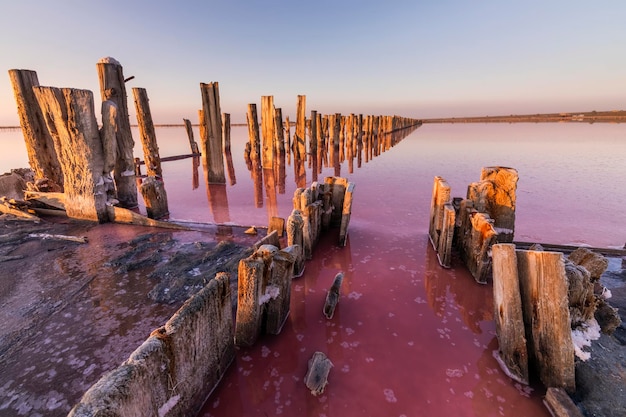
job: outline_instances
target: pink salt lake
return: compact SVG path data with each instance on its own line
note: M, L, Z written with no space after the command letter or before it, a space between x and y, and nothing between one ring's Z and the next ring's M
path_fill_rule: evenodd
M453 196L463 197L468 183L478 180L482 166L502 165L518 169L516 240L612 247L621 247L626 239L624 231L626 194L620 180L626 177L626 147L623 124L497 124L489 125L423 125L386 152L350 170L347 160L338 174L357 184L347 247L339 248L331 238L320 242L302 277L294 279L290 315L280 336L263 336L253 348L238 350L235 361L202 410L201 416L281 415L334 416L378 415L393 416L491 416L548 415L540 401L544 390L539 386L526 387L513 382L501 371L491 353L498 348L493 320L491 286L477 285L457 259L450 270L440 268L427 238L429 208L434 175L442 176L451 184ZM37 360L46 361L44 356L58 358L43 379L36 370L22 371L22 391L14 381L19 376L0 373L0 398L16 394L24 409L40 410L41 415L65 415L87 386L107 370L119 365L169 313L157 310L151 318L137 304L146 297L128 279L115 283L115 290L133 293L112 308L125 314L90 313L90 323L111 328L115 350L77 340L47 352ZM286 193L271 196L265 191L262 208L255 203L254 186L242 157L247 129L234 127L232 151L237 183L208 192L202 182L193 190L191 160L166 163L164 175L172 218L204 222L229 222L245 225L266 225L269 215L289 216L295 185L292 166L287 167ZM315 351L325 352L334 365L324 394L313 397L303 384L308 360ZM160 128L156 130L162 156L188 153L184 128ZM327 290L338 271L345 273L339 304L332 320L326 320L321 312ZM41 339L53 338L62 321L81 327L81 307L79 303L60 312L71 320L52 317ZM0 156L0 171L25 164ZM0 131L0 143L20 144L19 130L10 140ZM4 410L0 399L0 415L16 415L14 404ZM336 173L332 168L325 168L318 180ZM60 384L67 381L73 386L62 392ZM307 169L307 186L311 181L311 171ZM37 367L32 361L23 368ZM68 338L72 328L64 328Z

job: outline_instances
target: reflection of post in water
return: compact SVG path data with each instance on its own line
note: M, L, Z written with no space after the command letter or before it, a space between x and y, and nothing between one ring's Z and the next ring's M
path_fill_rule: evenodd
M194 156L192 159L192 189L194 190L198 188L199 186L199 172L200 160L200 156Z
M209 183L209 171L206 165L204 163L203 167L205 178L205 182L209 207L213 216L214 221L218 226L218 235L232 235L232 227L226 226L223 224L230 223L230 218L228 200L226 188L226 184Z
M287 116L284 123L284 127L286 134L286 149L287 163L291 165L291 152L292 148L291 137L290 129L291 125L290 124L289 117Z
M226 160L229 180L231 186L236 184L236 179L234 167L231 150L231 129L230 114L226 113L222 113L222 124L223 132L222 130L224 149L224 156Z
M323 162L323 158L325 146L323 131L322 116L318 113L316 116L316 122L317 130L316 134L317 148L316 146L317 151L315 157L317 161L318 174L322 174Z
M263 207L262 176L260 153L259 129L256 104L248 104L247 119L250 149L249 158L250 159L251 175L254 185L255 206L258 208Z
M265 186L265 190L268 204L267 208L268 216L268 225L273 217L278 217L278 211L277 190L274 169L263 169L263 181Z
M286 170L285 165L285 151L284 128L282 117L282 110L278 107L275 111L275 117L276 137L275 142L277 161L275 158L274 171L275 175L278 180L278 191L281 195L285 193Z

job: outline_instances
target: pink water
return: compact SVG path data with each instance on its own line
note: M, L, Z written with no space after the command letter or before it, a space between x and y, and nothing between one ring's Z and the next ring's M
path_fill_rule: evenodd
M621 247L626 240L626 193L621 180L626 177L626 125L531 124L493 125L424 125L394 147L358 167L357 161L342 163L339 174L357 184L347 247L338 248L330 237L319 244L302 277L294 280L290 315L280 336L264 337L252 348L239 350L233 365L202 411L203 416L268 415L347 416L366 415L491 416L548 415L541 404L542 388L521 386L503 375L491 353L498 347L493 323L491 286L479 286L456 260L451 270L441 269L426 237L433 177L437 174L449 180L454 196L464 197L467 184L478 180L482 166L501 165L519 169L516 240ZM232 131L236 184L207 188L199 171L200 185L194 190L191 160L164 163L164 175L172 219L265 226L269 216L288 217L295 185L292 166L288 166L284 193L263 187L262 206L256 202L254 185L242 157L247 129L235 127ZM308 359L318 350L326 353L334 364L325 393L314 398L303 384ZM188 144L183 127L156 129L162 156L188 153ZM321 312L327 290L337 272L345 272L339 305L332 320L325 319ZM0 172L17 165L18 157L5 158L7 148L19 155L20 141L0 134L3 150L0 161ZM334 175L336 170L328 166L319 177ZM311 170L307 170L307 185L312 181Z

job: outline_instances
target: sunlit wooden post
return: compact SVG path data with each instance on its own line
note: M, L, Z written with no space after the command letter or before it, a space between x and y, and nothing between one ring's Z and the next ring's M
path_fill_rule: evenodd
M494 318L496 326L496 332L499 344L498 356L496 358L507 374L517 381L527 385L529 383L528 354L522 308L518 273L517 258L514 244L496 244L492 246L493 270Z
M348 233L348 228L350 220L351 214L351 210L355 185L354 183L348 183L346 188L343 202L341 219L339 237L339 246L346 246Z
M200 83L202 98L204 123L206 127L204 136L201 129L201 150L203 157L203 161L207 169L207 182L217 184L225 184L226 180L225 177L223 151L221 114L218 82L207 83Z
M117 159L114 174L118 199L122 207L135 208L138 200L133 150L134 142L130 126L125 80L121 64L113 58L102 58L97 65L102 101L110 100L114 102L118 109L117 155Z
M273 169L274 165L275 141L276 134L275 121L275 109L273 100L273 96L262 96L261 101L261 128L262 132L261 153L261 163L263 169Z
M137 116L138 125L142 144L146 168L148 176L152 176L162 178L162 172L161 163L154 126L149 105L149 102L146 90L143 88L132 88Z
M277 158L274 164L275 174L278 179L278 191L280 195L285 193L286 170L285 161L285 150L284 127L282 116L282 110L279 108L275 108L275 131L276 135L275 140L275 154Z
M65 181L65 206L67 215L72 218L102 222L108 221L106 194L103 179L104 160L103 149L94 112L94 106L93 95L91 91L66 88L62 89L51 87L33 87L34 92L49 130L53 136L58 150L57 155L62 168Z
M259 128L256 104L252 103L248 104L247 119L250 149L251 172L255 188L255 201L256 207L263 207L262 173L260 148L261 148Z
M233 162L231 150L231 119L229 113L222 113L222 120L223 151L226 162L230 185L236 185L236 175Z
M317 111L313 110L312 109L310 118L309 141L309 149L310 157L309 162L310 162L309 166L313 166L312 162L317 160L317 148L318 144L317 139Z
M433 247L437 252L439 245L439 241L442 233L444 222L444 204L451 202L451 189L446 180L437 175L434 179L433 189L431 198L430 213L429 236Z
M63 175L53 140L47 127L40 108L33 92L33 87L39 86L38 78L36 71L12 69L8 71L13 88L15 99L30 166L34 173L35 180L48 179L53 185L51 191L63 191Z

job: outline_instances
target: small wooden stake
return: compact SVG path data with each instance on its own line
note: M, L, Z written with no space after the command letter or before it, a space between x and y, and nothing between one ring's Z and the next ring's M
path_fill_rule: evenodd
M328 292L323 310L324 314L327 319L332 319L334 312L339 300L340 294L340 290L344 276L343 272L339 272L335 277L332 285Z
M132 88L133 92L141 141L143 148L144 158L148 176L153 176L158 178L162 178L162 171L161 164L154 125L152 119L147 93L144 88Z
M330 370L333 366L332 362L329 359L324 353L318 351L314 353L308 363L308 369L304 379L305 385L310 389L312 394L316 396L323 393L326 385L328 384L328 377Z

